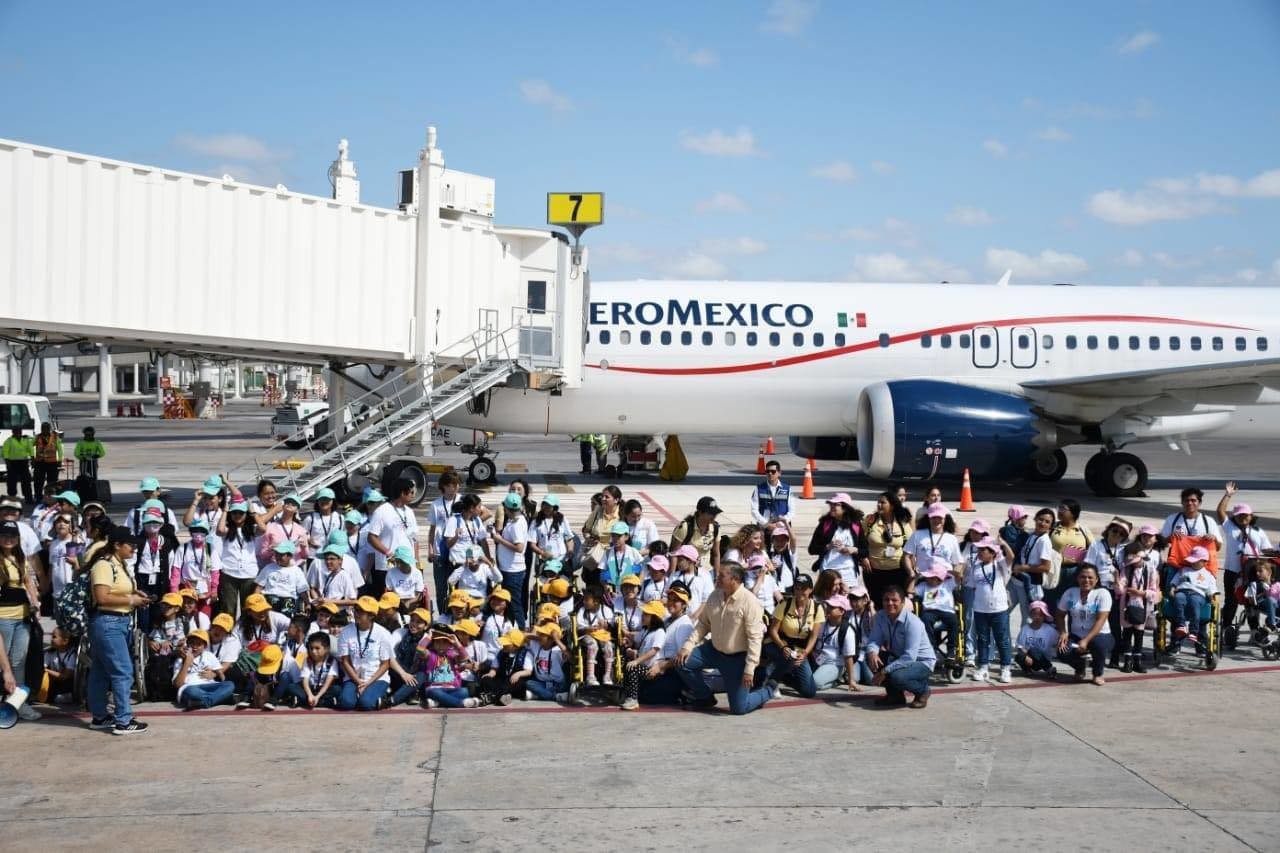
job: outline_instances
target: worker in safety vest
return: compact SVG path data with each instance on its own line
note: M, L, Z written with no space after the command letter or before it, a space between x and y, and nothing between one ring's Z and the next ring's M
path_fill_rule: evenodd
M582 474L590 474L592 457L594 455L596 463L596 469L598 473L603 473L607 463L607 455L609 444L608 436L604 434L579 434L572 437L579 445Z
M76 443L73 452L75 457L79 462L79 472L81 476L96 480L98 476L98 460L106 456L106 450L102 442L96 439L94 426L84 428L82 439Z
M35 437L33 447L34 469L34 489L37 494L43 494L46 487L54 484L58 481L63 457L63 444L60 436L53 431L52 424L46 422L41 425L40 433Z
M21 485L24 501L28 503L34 503L30 463L34 453L33 439L24 436L22 427L17 427L12 430L12 434L0 447L0 454L6 463L6 492L8 496L16 495L18 486Z
M751 495L749 507L751 515L755 523L763 526L779 520L783 521L790 527L793 515L793 508L789 485L781 481L781 464L775 459L769 459L766 464L766 480L758 483Z

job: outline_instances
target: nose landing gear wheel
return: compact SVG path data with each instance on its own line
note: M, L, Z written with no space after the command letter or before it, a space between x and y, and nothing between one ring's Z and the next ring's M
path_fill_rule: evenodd
M477 457L470 465L468 471L469 478L473 483L482 484L491 484L496 481L496 466L493 460L486 457Z
M1029 462L1025 476L1028 481L1044 483L1057 482L1065 475L1068 465L1066 454L1060 448L1049 452L1036 454Z
M1114 497L1135 497L1142 496L1148 481L1148 470L1140 458L1130 453L1119 452L1095 455L1086 467L1086 480L1093 491L1101 496Z

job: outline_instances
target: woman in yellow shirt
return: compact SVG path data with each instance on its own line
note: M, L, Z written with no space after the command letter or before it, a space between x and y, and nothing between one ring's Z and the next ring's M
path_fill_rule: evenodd
M134 553L135 539L126 527L114 527L109 534L106 546L90 570L92 606L89 628L91 660L87 688L87 702L92 715L90 729L109 731L118 736L145 732L148 725L133 718L130 702L130 693L134 680L134 666L129 647L133 610L151 605L151 597L139 591L128 564ZM107 716L107 691L109 686L115 700L115 720Z
M1056 612L1058 600L1067 590L1077 587L1076 575L1094 538L1089 530L1078 520L1081 513L1080 504L1073 499L1068 498L1061 501L1057 513L1057 522L1050 532L1051 547L1063 557L1058 585L1051 590L1045 590L1046 601L1052 612Z
M808 575L799 575L794 582L791 598L785 599L775 610L768 629L768 642L763 649L768 662L769 678L776 681L787 680L803 698L813 698L817 693L810 660L818 635L818 628L825 619L822 607L813 599L813 581Z
M599 495L599 505L594 508L582 528L584 554L581 565L583 584L598 583L600 575L600 563L611 540L611 530L614 524L620 520L621 490L615 485L607 485Z
M21 531L16 521L0 522L0 572L4 573L0 581L0 633L19 687L25 687L24 678L30 635L28 623L33 613L38 612L39 598L36 580L21 546ZM41 715L24 702L19 709L19 717L24 720L38 720Z
M893 584L908 592L911 574L904 560L906 542L912 532L909 513L905 513L894 492L884 492L877 499L876 512L864 520L864 537L865 547L860 549L866 555L863 560L864 581L873 602L880 602L885 588Z

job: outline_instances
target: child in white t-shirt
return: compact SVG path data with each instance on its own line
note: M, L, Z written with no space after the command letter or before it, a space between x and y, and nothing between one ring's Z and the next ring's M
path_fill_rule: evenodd
M387 570L385 580L386 591L394 591L400 600L399 609L403 612L416 607L425 589L425 583L422 572L416 567L416 562L412 549L404 544L394 549L393 554L386 561Z
M1052 681L1056 673L1053 662L1058 643L1058 632L1051 622L1049 608L1044 602L1039 600L1031 603L1029 607L1029 621L1023 625L1016 642L1015 657L1023 673L1028 676L1038 672L1044 673Z
M523 668L512 676L513 686L522 682L530 698L541 700L553 700L563 703L568 701L564 651L559 642L561 634L559 627L553 623L539 624L534 630L535 641L527 651Z
M985 682L989 680L988 665L990 661L992 638L997 643L1000 659L999 683L1008 684L1012 679L1012 651L1009 634L1009 599L1007 587L1011 574L1012 551L1007 544L988 535L975 543L976 558L967 568L972 573L973 611L970 615L974 622L977 651L976 666L972 676L974 681Z
M209 651L209 634L202 630L194 630L187 637L183 656L176 662L173 683L177 690L177 703L187 711L199 708L209 708L229 700L234 692L234 684L224 679L219 658Z
M850 691L858 691L856 674L858 649L856 625L845 618L852 606L847 596L838 594L830 597L823 602L826 617L811 656L811 662L814 666L813 677L816 689L823 690L835 686L843 676Z
M487 598L492 591L502 584L502 573L497 568L482 561L482 553L479 547L472 545L465 548L465 564L458 567L450 574L447 581L451 590L456 589L464 591L471 597Z
M777 603L782 600L783 595L774 573L774 567L771 561L762 553L757 553L748 558L746 568L746 577L743 584L758 598L767 615L772 616Z
M956 657L959 628L959 619L956 612L956 583L953 575L954 565L947 557L935 556L930 558L927 566L920 576L923 582L917 582L915 592L921 603L921 618L929 632L932 643L937 648L942 644L942 632L946 632L946 658L953 661Z
M72 641L72 636L67 629L59 626L53 629L50 648L44 654L44 670L48 680L48 687L41 697L41 701L48 701L59 704L72 702L75 673L77 664L77 650Z
M603 603L603 590L597 586L590 586L584 592L581 606L574 615L578 638L583 647L583 663L585 670L585 686L600 686L601 680L597 675L597 660L604 685L613 685L613 667L616 650L612 639L615 617L613 611Z
M315 631L307 637L307 654L299 670L299 679L284 686L283 691L284 701L292 707L298 707L308 710L318 707L327 708L336 708L339 693L340 669L338 663L331 654L331 637L326 631Z

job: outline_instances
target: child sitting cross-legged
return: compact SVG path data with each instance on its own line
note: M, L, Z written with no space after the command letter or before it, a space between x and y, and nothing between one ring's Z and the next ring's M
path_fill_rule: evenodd
M234 685L229 681L224 680L219 659L209 651L209 633L198 629L188 634L182 657L176 664L173 683L177 691L177 702L185 710L193 710L197 708L208 708L229 701L234 691Z
M316 708L334 708L338 703L340 675L338 663L332 656L330 635L323 631L315 631L307 638L307 653L299 672L300 681L283 684L280 698L292 707L300 707L308 710Z
M1023 625L1016 642L1015 659L1024 673L1028 675L1039 672L1044 673L1051 681L1057 676L1052 659L1058 644L1058 632L1050 620L1049 607L1042 601L1033 601L1029 607L1029 622Z
M461 663L464 655L461 643L456 636L443 630L434 630L419 644L419 658L423 661L424 688L427 708L445 707L450 708L471 708L480 705L479 699L469 696L466 687L462 686Z
M543 700L553 700L564 703L568 700L564 647L560 644L561 630L553 621L537 625L534 630L535 640L533 647L527 651L523 668L513 675L513 685L522 683L531 698Z

